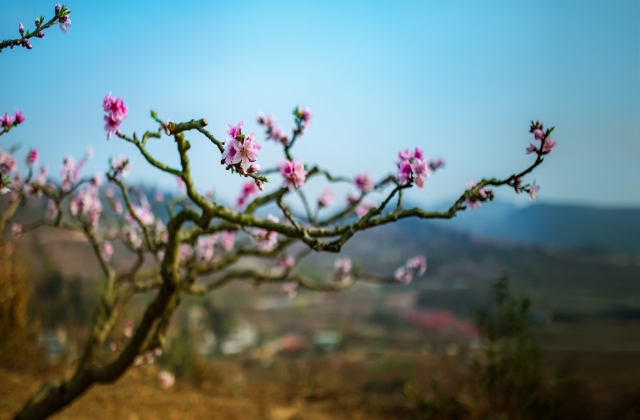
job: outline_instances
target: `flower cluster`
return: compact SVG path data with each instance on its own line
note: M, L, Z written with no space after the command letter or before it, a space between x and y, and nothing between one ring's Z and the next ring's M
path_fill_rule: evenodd
M550 133L553 131L553 127L545 131L543 124L538 121L534 123L532 120L529 132L533 134L536 141L540 141L540 144L531 143L526 149L527 154L534 153L534 152L540 155L545 155L550 153L553 148L558 144L549 137Z
M422 256L417 256L410 259L405 263L405 265L397 269L394 274L394 280L402 283L409 284L412 279L414 274L421 276L426 272L426 258Z
M469 194L465 200L465 204L470 211L481 206L482 201L489 199L493 199L493 195L491 191L484 188L479 188L475 194ZM477 183L473 180L466 185L470 189L476 188Z
M227 169L232 169L236 172L246 176L260 172L260 166L256 163L258 156L258 151L262 148L255 140L255 136L253 132L246 136L242 132L243 121L240 121L237 126L228 125L226 131L229 136L225 141L225 147L222 156L221 163L227 165ZM262 189L262 183L258 180L255 181L258 188Z
M63 166L60 173L62 181L62 188L65 192L71 190L72 186L79 182L80 172L85 165L91 158L93 154L92 150L93 149L89 148L86 153L80 161L76 163L71 156L63 156Z
M99 218L102 212L102 206L99 194L98 186L93 184L89 184L70 200L70 211L73 216L84 216L87 224L92 227L96 227Z
M12 116L5 112L4 116L0 116L0 135L6 133L12 128L20 124L25 121L25 118L20 110L14 108L14 115Z
M351 259L347 258L342 259L337 259L334 264L334 274L336 281L341 282L345 282L349 280L351 276L352 268L352 264Z
M303 164L295 161L296 160L285 160L279 165L280 173L284 177L283 188L289 188L291 191L295 189L303 186L306 179L307 173L305 169Z
M107 132L107 141L111 136L113 134L120 134L119 127L122 121L127 115L128 109L123 100L119 98L113 97L110 91L103 101L103 108L105 113L108 113L104 117L105 124L104 128Z
M56 19L60 26L60 28L63 34L66 34L68 28L72 25L69 16L70 10L65 7L64 9L59 2L55 7L55 11L58 16Z
M289 145L289 140L283 131L280 126L277 125L275 119L271 115L267 115L259 114L257 121L258 124L264 126L266 129L266 136L267 140L272 140L281 143L286 146Z
M397 177L400 184L406 184L413 181L421 189L424 185L425 179L429 174L427 164L424 159L424 154L421 149L415 148L414 152L411 152L407 149L398 153L399 160L397 163L398 170Z
M175 383L175 376L171 373L167 371L162 371L158 374L158 378L161 388L165 390L171 388Z

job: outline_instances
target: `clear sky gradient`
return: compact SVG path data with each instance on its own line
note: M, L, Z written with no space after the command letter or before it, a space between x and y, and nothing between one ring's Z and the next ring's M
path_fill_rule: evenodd
M443 1L213 1L68 1L73 25L65 36L54 26L42 40L34 39L31 52L21 48L0 53L0 111L23 110L27 123L2 138L3 146L20 143L24 149L36 145L57 175L64 152L78 157L92 144L95 155L88 172L106 171L108 157L125 153L133 159L132 181L176 189L175 180L150 168L132 146L116 138L106 142L101 101L110 90L128 104L129 116L120 127L128 134L156 128L148 115L151 108L175 122L205 117L213 134L223 140L225 125L245 120L245 131L255 130L263 147L259 162L265 168L279 162L280 147L264 138L255 121L258 112L272 113L284 128L292 128L291 110L297 105L310 107L314 117L308 132L296 145L293 156L309 164L317 163L336 173L351 176L366 170L376 179L393 172L398 150L419 145L429 157L444 157L447 167L427 180L426 188L410 192L409 198L426 206L460 195L468 181L485 177L506 177L533 160L524 151L532 137L528 132L529 120L538 119L557 128L553 136L559 145L530 179L541 185L540 201L608 206L640 206L640 1L625 1ZM200 134L190 133L191 157L199 189L213 188L224 199L235 199L242 180L221 168L219 152ZM52 16L54 1L5 1L0 16L0 39L16 38L20 20L29 30L38 15ZM151 141L150 151L160 160L177 165L177 155L171 138ZM524 204L529 200L506 190L498 192L498 198ZM313 181L308 192L318 194L324 185ZM268 188L279 186L281 180L276 174ZM349 188L337 190L344 196Z

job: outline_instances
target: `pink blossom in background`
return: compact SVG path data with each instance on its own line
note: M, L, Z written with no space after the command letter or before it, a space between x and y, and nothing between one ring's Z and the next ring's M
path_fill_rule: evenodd
M131 170L131 164L129 158L123 155L119 155L111 159L111 166L115 171L116 175L121 174L123 178L126 178L129 174Z
M17 239L18 238L21 236L22 232L22 225L15 223L12 226L11 230L13 237Z
M535 179L529 188L529 191L530 201L538 201L538 193L540 189L540 186L536 184L536 183Z
M110 242L105 242L102 246L102 254L104 259L108 261L109 260L110 260L113 254L113 247Z
M221 235L221 244L224 250L229 251L233 249L235 238L235 232L229 231L223 231Z
M287 255L280 255L277 260L277 266L280 268L286 269L294 267L295 263L295 259L291 256Z
M291 282L283 284L281 291L289 298L292 299L296 297L299 285L298 282Z
M337 259L334 264L334 274L337 280L341 282L347 282L350 278L352 267L352 263L350 258L344 258L342 259Z
M250 196L255 195L259 193L259 189L257 185L252 181L245 181L242 188L241 193L236 203L237 207L242 208L245 206L247 201Z
M356 186L362 193L366 193L370 191L374 188L373 182L369 176L369 175L365 173L357 175L354 179L354 182Z
M426 258L422 256L416 256L416 257L409 259L406 264L407 267L416 271L417 271L419 275L423 275L426 271L427 267L426 260Z
M369 201L365 200L362 200L356 209L356 213L359 217L363 217L372 209L376 207L377 206L373 203Z
M408 284L411 282L412 278L412 274L410 270L408 270L404 267L400 267L395 271L394 276L394 280L401 283Z
M269 231L265 229L259 228L254 230L252 236L254 240L262 250L269 251L276 247L278 238L278 233L274 231ZM268 217L268 219L274 222L279 222L278 218L270 214Z
M184 179L182 177L178 176L176 179L178 191L182 192L185 190L186 186Z
M322 193L318 199L318 205L321 207L328 207L332 204L333 200L333 195L330 189L326 188L325 188Z
M162 389L166 390L172 387L175 383L175 379L174 375L167 371L163 371L158 374L158 378L160 385Z
M113 203L113 207L114 211L118 214L121 214L123 210L123 208L122 204L120 200L115 200Z
M132 337L135 325L135 324L134 320L130 319L129 319L124 322L123 330L122 331L124 336L128 338Z
M353 206L354 205L358 202L359 198L355 195L354 194L350 194L347 198L347 202L349 206Z
M294 160L288 160L281 163L279 167L281 175L284 177L283 188L288 188L291 190L302 187L306 179L307 174L302 163L297 162Z
M56 204L53 200L49 200L47 205L46 212L46 217L50 219L54 219L57 217L58 211Z
M465 204L468 208L470 210L481 207L481 201L478 199L472 199L468 198L465 200ZM471 180L467 185L468 189L470 189L474 188L477 184L474 180ZM478 192L481 196L485 196L485 192L483 187L482 189L478 190Z
M431 171L435 171L445 166L445 163L443 159L441 158L439 158L435 160L429 162L428 166Z
M0 152L0 171L6 174L10 174L16 169L17 165L16 161L11 154L4 152Z
M260 165L256 163L252 163L247 170L247 172L252 173L258 173L260 170Z
M197 259L204 262L209 262L213 260L214 256L214 247L217 241L218 237L215 233L211 235L203 235L199 237L197 241L195 250Z
M155 196L155 202L158 203L162 203L164 200L164 196L162 192L157 192Z

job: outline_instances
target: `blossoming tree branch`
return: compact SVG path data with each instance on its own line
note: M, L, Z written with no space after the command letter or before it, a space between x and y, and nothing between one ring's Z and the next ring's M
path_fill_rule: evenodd
M92 329L72 375L44 385L24 406L15 419L43 419L65 407L95 384L112 383L131 367L150 361L163 350L168 324L184 296L208 294L232 281L281 284L283 293L293 297L300 288L322 291L341 291L359 281L382 283L409 283L415 275L422 275L427 268L424 256L411 256L404 265L384 278L366 275L347 258L336 259L334 272L328 281L309 277L295 267L310 251L339 253L346 242L359 232L410 217L425 219L450 219L460 211L475 208L494 198L492 188L507 187L536 199L540 187L523 179L541 164L556 144L550 137L553 128L545 129L541 123L532 122L529 130L535 139L525 150L535 158L529 166L503 178L490 178L470 183L445 212L403 207L403 191L414 187L423 188L428 178L444 166L443 159L428 160L420 148L400 150L395 161L389 160L389 175L375 181L365 173L337 175L319 166L304 165L302 157L294 156L294 148L308 130L312 117L309 108L294 108L292 130L283 130L270 115L260 115L256 121L264 129L263 138L282 149L283 160L275 166L262 168L260 135L243 132L243 123L229 124L224 131L217 124L211 132L205 118L181 122L162 120L151 110L152 128L141 134L127 134L121 127L129 112L124 100L109 93L101 102L107 140L114 137L131 144L134 150L142 155L151 168L175 176L183 195L167 201L160 193L151 199L125 182L132 168L126 155L112 157L105 175L81 176L91 152L77 160L65 155L59 177L50 177L46 165L39 165L37 149L29 150L22 166L12 149L0 151L0 189L8 204L0 217L0 233L9 229L15 238L44 225L83 233L100 265L105 286ZM211 142L211 156L228 170L228 175L246 179L234 206L226 206L195 187L189 156L191 141ZM42 17L36 20L36 31L27 32L19 25L20 39L1 42L0 49L20 45L30 49L29 37L44 35L42 31L57 22L65 33L70 24L69 9L57 4L54 17L45 24ZM48 199L45 215L24 225L12 222L23 200ZM155 158L147 147L149 141L172 142L180 159L180 166L171 166ZM155 296L139 319L122 321L124 311L134 294L154 292ZM116 267L111 260L116 241L136 256L130 267ZM0 136L26 122L20 110L0 116ZM309 198L304 191L305 182L314 177L325 179L327 187L318 198ZM354 188L346 203L334 203L330 185L344 182ZM295 195L304 203L304 213L295 215L287 201ZM259 218L258 211L274 203L279 213ZM383 192L383 199L375 203L369 198L372 191ZM263 259L267 264L249 264L238 264L245 259ZM170 217L163 219L158 216L158 206L165 206ZM108 182L105 201L99 195L103 180ZM161 378L162 382L172 383L169 378Z

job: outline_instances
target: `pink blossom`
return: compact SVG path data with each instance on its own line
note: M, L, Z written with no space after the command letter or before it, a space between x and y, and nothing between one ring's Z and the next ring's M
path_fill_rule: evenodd
M12 226L11 230L13 237L17 239L18 238L21 236L22 232L22 225L15 223Z
M105 129L107 132L107 139L109 139L112 133L118 133L119 126L123 119L126 118L128 110L122 99L114 97L110 91L103 101L103 106L104 112L108 114L104 116L105 124Z
M114 200L113 205L114 210L117 214L121 214L123 210L123 208L122 204L120 200Z
M63 17L59 18L59 23L61 31L65 35L67 31L70 26L72 26L71 19L67 16L61 16Z
M24 33L25 30L23 25L21 21L19 24L19 31L21 36L25 34Z
M162 192L157 192L155 196L155 199L156 203L162 203L164 200L164 196Z
M203 235L198 238L197 243L195 249L197 259L204 262L209 262L213 260L214 254L214 247L217 240L218 236L214 234L210 235Z
M0 152L0 172L4 172L5 174L9 174L13 172L17 167L17 163L11 154L4 152Z
M536 183L535 179L529 188L529 191L530 201L538 201L538 193L540 189L540 186L536 184Z
M252 173L254 174L259 172L260 170L260 165L256 163L252 163L247 170L247 172Z
M102 246L102 255L105 260L110 260L113 254L113 247L110 242L105 242Z
M296 297L299 285L298 282L287 282L289 283L285 283L282 287L282 291L288 298L292 299Z
M283 184L283 188L288 188L291 190L302 187L306 179L307 174L302 163L299 163L294 160L288 160L281 163L279 168L280 168L281 175L285 178Z
M536 152L537 152L537 146L535 144L531 143L530 144L526 149L526 154L530 154Z
M175 379L174 375L169 372L165 371L163 371L158 374L158 379L160 383L161 388L165 390L166 390L172 387L175 383Z
M132 337L135 325L135 324L134 320L130 319L129 319L124 322L123 330L122 331L124 336L128 338Z
M182 192L185 190L186 186L184 179L182 177L178 176L176 179L178 191Z
M420 148L416 148L412 153L407 149L398 153L399 160L397 164L398 170L397 177L400 184L406 184L412 181L414 182L418 188L424 187L425 179L429 174L428 171L428 166L424 159L424 153Z
M113 170L114 170L116 175L121 174L124 179L129 175L131 168L131 164L128 157L121 155L111 158L110 165Z
M409 284L411 282L412 278L412 274L410 270L408 270L404 267L400 267L395 271L394 276L395 281L400 282L405 284Z
M258 194L259 190L258 186L254 182L250 181L246 181L243 185L241 192L241 194L237 200L236 204L239 208L243 208L246 204L247 199L252 195Z
M318 205L321 207L328 207L332 204L333 200L333 195L330 189L326 188L325 188L322 193L318 199Z
M352 206L356 204L359 200L359 199L356 195L352 194L350 194L347 198L347 202L349 206Z
M46 213L46 217L51 219L55 219L57 217L58 211L56 204L53 200L49 200L47 206Z
M372 209L376 207L377 206L373 203L369 201L364 200L360 202L360 203L356 209L356 213L359 217L363 217Z
M475 198L468 198L464 201L469 210L473 210L473 209L481 207L481 202L478 198L474 197ZM470 189L474 188L477 184L474 180L471 180L466 186ZM478 192L481 196L485 196L485 192L484 189L479 189Z
M252 163L256 162L258 156L258 152L262 147L255 141L253 132L246 137L242 143L236 140L233 140L237 143L234 146L237 152L233 160L233 164L242 163L244 168L249 168Z
M19 124L25 121L25 118L20 110L14 108L15 114L15 120L16 124Z
M280 255L278 259L277 260L277 266L280 268L286 269L294 267L295 263L295 259L291 256L287 255Z
M236 144L240 144L234 139L225 139L225 147L223 152L221 156L223 161L227 165L232 165L235 159L238 154L238 150L236 148Z
M542 140L542 139L544 136L544 131L539 128L535 128L533 131L534 136L536 140Z
M372 190L374 186L372 181L368 174L365 173L357 175L354 179L354 182L356 186L362 193L366 193Z
M438 158L437 160L429 162L428 166L431 171L436 171L436 170L441 168L444 167L445 163L443 159L442 158Z
M337 280L341 282L345 282L349 280L351 275L352 265L351 259L347 258L342 259L337 259L334 264L334 274Z
M422 256L416 256L416 257L409 259L406 264L407 268L417 271L419 275L423 275L426 271L427 266L426 263L426 258Z
M545 154L549 154L553 148L558 144L550 138L547 137L544 141L543 148L543 153Z
M221 235L221 244L223 248L227 251L229 251L233 249L235 237L235 232L229 231L223 231Z
M238 139L242 133L241 130L242 132L243 121L240 121L237 126L233 126L232 124L227 125L226 131L229 136L233 139Z
M13 125L14 119L14 118L7 113L5 112L4 116L2 117L0 117L0 128L3 127L9 127Z

